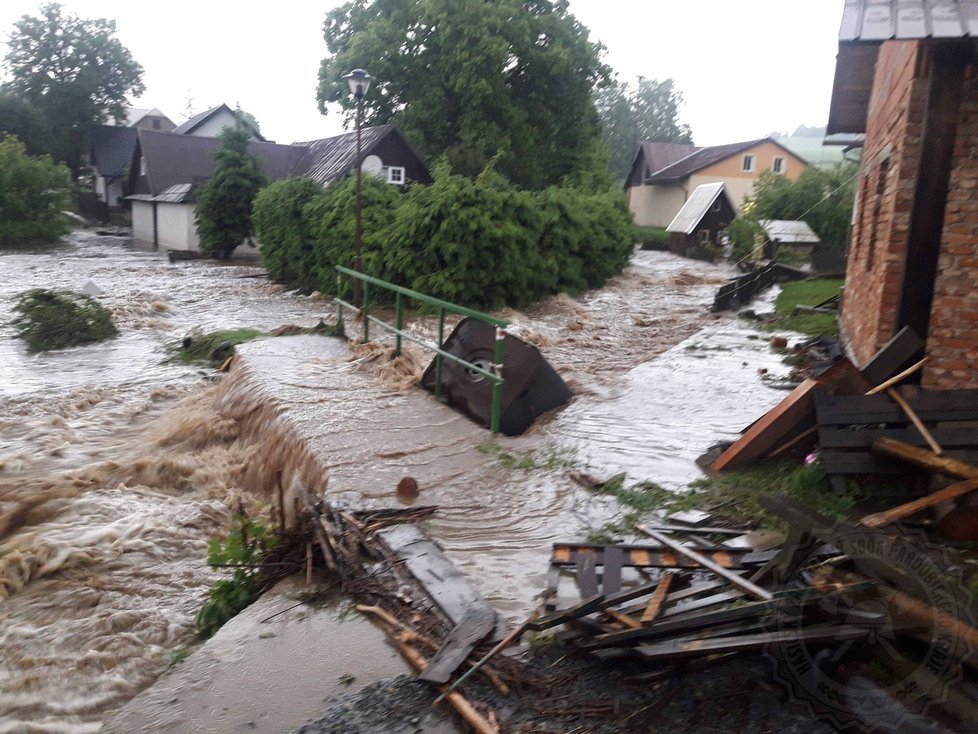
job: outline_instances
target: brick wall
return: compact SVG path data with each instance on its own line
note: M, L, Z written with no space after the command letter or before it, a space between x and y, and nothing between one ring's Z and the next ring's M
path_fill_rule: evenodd
M978 388L978 70L972 65L966 71L963 100L960 108L942 240L928 340L929 363L925 371L923 385L932 388Z
M921 143L928 93L926 48L916 41L892 41L883 44L880 50L868 114L866 140L857 186L858 198L849 251L841 324L849 348L858 365L867 362L895 333L897 308L905 266L906 247L915 187L920 164Z

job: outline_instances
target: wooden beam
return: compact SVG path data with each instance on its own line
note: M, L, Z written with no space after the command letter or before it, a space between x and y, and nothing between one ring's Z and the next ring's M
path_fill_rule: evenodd
M934 472L962 479L978 479L978 467L949 457L936 456L930 451L923 449L889 438L879 438L872 445L873 451L892 458L898 459Z
M894 376L865 393L867 395L874 395L886 391L895 386L900 382L921 369L929 359L925 357L905 370Z
M663 604L674 577L674 574L669 573L664 575L659 582L646 607L640 619L641 625L648 625L655 621L661 612Z
M966 494L978 489L978 479L971 479L953 484L919 499L898 506L886 511L868 515L861 520L860 524L866 527L875 528L881 527L943 502Z
M670 548L678 553L694 561L725 579L735 586L743 590L750 595L763 600L769 600L773 598L773 594L723 567L712 560L694 551L683 546L669 537L638 524L636 529Z
M908 417L927 442L934 453L939 456L943 453L943 449L936 441L923 423L918 415L901 395L893 388L887 390L887 395L896 402Z

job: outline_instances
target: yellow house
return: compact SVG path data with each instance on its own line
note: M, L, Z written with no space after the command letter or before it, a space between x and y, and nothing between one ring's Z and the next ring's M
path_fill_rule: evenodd
M702 184L723 183L726 191L738 211L753 191L754 182L761 173L769 171L795 180L807 166L807 162L771 138L711 147L673 146L669 152L677 153L679 148L688 148L687 155L660 167L661 152L655 147L663 144L644 144L640 147L625 185L628 193L629 205L637 224L641 226L667 227L696 188Z

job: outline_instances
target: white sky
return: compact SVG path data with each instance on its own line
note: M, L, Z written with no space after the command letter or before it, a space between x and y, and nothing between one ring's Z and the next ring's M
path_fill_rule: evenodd
M680 118L691 125L697 145L715 145L761 137L775 131L792 132L799 124L824 125L827 119L843 0L570 0L571 10L607 48L605 60L623 81L633 82L638 75L659 79L672 77L686 99ZM269 4L207 0L154 3L125 0L61 0L66 10L85 18L105 17L116 20L119 38L145 70L146 93L134 105L159 108L178 124L187 116L188 96L196 113L224 102L233 107L237 104L256 116L266 137L281 143L323 137L341 132L340 115L321 116L316 108L315 93L319 64L326 51L321 29L325 13L342 0L282 0ZM24 14L37 15L41 0L1 0L0 5L0 55L6 55L6 42L14 21Z

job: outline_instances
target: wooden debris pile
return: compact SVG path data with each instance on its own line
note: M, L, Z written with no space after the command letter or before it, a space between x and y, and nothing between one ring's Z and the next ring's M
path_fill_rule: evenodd
M733 529L675 524L637 527L650 541L645 545L609 545L555 544L550 567L547 614L524 623L523 628L538 631L562 628L557 636L585 653L619 666L631 682L647 683L678 674L692 665L709 665L746 653L762 651L774 657L799 650L814 659L823 649L835 676L866 675L866 670L894 664L887 653L894 650L903 669L924 665L941 635L941 654L947 669L976 664L978 632L973 626L971 601L961 588L949 585L955 603L936 606L918 580L908 579L908 570L922 569L927 549L862 525L833 523L791 500L765 497L765 510L788 521L791 535L775 549L760 551L742 548L749 536ZM560 580L572 577L580 601L568 605L557 601L566 597ZM947 673L949 681L959 673Z

